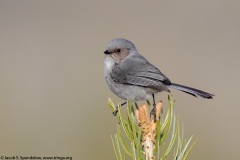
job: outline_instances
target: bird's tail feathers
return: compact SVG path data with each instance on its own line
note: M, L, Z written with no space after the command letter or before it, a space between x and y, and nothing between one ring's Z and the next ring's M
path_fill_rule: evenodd
M196 97L200 97L199 96L203 98L212 99L214 95L200 90L193 88L177 84L173 83L167 87L172 88L173 88L189 94Z

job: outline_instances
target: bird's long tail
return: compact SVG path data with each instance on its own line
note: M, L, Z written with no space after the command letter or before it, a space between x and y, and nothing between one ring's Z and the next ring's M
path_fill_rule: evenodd
M177 84L172 83L172 84L167 87L172 88L173 88L189 94L194 96L197 97L199 96L203 98L212 99L214 95L200 90L193 88Z

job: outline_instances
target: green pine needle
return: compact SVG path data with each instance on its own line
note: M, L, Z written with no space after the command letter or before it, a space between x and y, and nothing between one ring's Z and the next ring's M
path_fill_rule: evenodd
M154 151L155 159L161 160L165 160L168 156L173 155L171 157L175 160L186 160L188 156L198 141L194 141L190 146L193 136L186 141L183 137L184 129L179 130L179 118L176 118L175 114L173 114L174 105L175 101L174 101L172 96L168 96L168 109L166 115L164 119L162 112L160 116L160 120L156 120L156 134L155 139L156 141ZM134 160L145 160L147 159L144 153L142 141L142 130L139 126L135 116L135 111L131 101L127 101L126 109L127 109L126 115L123 114L123 107L120 105L118 105L119 111L116 116L118 121L117 132L114 136L111 136L114 152L116 156L117 160L124 160L128 157ZM116 107L111 99L108 99L108 105L112 113L116 108ZM147 104L150 109L152 108L152 104L147 100ZM139 107L135 102L135 106L138 110ZM166 140L168 136L170 140Z

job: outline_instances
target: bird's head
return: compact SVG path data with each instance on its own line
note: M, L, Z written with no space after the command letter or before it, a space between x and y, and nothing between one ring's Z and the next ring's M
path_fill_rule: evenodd
M133 50L137 50L136 49L133 43L132 42L125 39L120 38L114 39L111 41L110 41L105 52L103 53L106 54L108 56L109 56L117 63L119 63L124 59L130 54L131 54L132 49Z

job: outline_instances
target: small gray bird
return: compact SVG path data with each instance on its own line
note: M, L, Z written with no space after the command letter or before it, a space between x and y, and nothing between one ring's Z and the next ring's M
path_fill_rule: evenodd
M164 91L170 92L169 88L173 88L184 92L192 95L196 97L200 97L210 99L212 99L214 95L197 89L173 83L157 68L149 62L141 55L138 52L134 44L126 39L119 38L111 40L105 52L104 73L105 79L108 86L112 92L124 100L131 99L134 101L146 100L153 97L153 104L154 108L151 112L154 116L156 103L155 104L154 94L159 92ZM118 110L113 113L116 115ZM126 102L122 104L123 106Z

